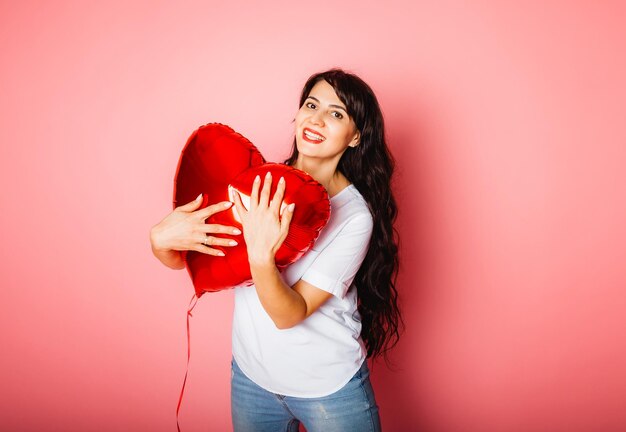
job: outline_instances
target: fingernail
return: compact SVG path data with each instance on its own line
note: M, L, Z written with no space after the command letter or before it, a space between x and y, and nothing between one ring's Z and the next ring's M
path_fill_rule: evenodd
M289 205L288 208L289 211L294 211L295 205L295 203L293 203Z
M236 246L238 243L236 241L232 240L230 242L229 240L229 245L234 246Z
M280 183L284 183L285 182L284 177L281 177L279 181Z
M234 230L233 228L233 233L237 235L241 234L241 231L240 230L235 228Z
M255 183L258 183L260 181L260 177L261 176L257 175L254 180Z
M225 256L225 254L224 253L220 251L218 254L218 256Z
M224 205L224 207L229 208L231 206L232 206L233 203L231 202L225 202Z
M267 178L271 177L271 173L269 172L267 172L266 177Z
M196 199L196 200L200 200L202 198L202 194L203 193L199 194L197 198Z

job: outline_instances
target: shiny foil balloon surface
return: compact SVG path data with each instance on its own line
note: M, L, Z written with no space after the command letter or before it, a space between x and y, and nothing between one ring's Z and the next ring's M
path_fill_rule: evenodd
M330 202L325 188L306 173L283 164L267 163L261 154L251 142L228 126L217 123L209 123L193 132L182 151L175 178L174 193L174 208L192 201L200 194L204 194L201 208L223 201L233 201L233 191L238 191L247 207L254 177L259 174L263 178L268 171L272 173L273 182L270 197L274 194L278 180L282 176L287 182L282 207L295 202L295 209L287 237L276 255L276 265L281 270L301 257L311 247L330 217ZM233 247L211 246L224 252L224 258L192 251L183 252L186 264L198 298L205 292L212 292L230 288L251 280L246 246L243 235L235 236L212 234L217 237L235 238L239 244ZM243 230L234 205L230 209L219 212L206 219L206 223L238 227Z

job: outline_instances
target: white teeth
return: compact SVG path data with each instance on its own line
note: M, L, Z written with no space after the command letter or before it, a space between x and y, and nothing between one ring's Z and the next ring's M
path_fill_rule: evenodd
M316 140L324 140L324 137L320 136L321 135L314 134L308 131L304 131L304 133L308 138Z

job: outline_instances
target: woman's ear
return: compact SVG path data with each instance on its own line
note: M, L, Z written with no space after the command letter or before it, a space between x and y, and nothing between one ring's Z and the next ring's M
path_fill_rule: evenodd
M360 133L358 130L355 134L355 135L349 145L349 146L354 148L355 147L360 144Z

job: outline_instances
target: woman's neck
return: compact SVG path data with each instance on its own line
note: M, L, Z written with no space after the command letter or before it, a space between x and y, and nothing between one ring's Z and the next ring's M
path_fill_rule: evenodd
M329 164L319 164L312 160L299 157L297 161L294 163L293 167L306 172L315 180L321 184L327 191L330 197L334 196L350 184L349 180L337 169L337 164L327 163Z

